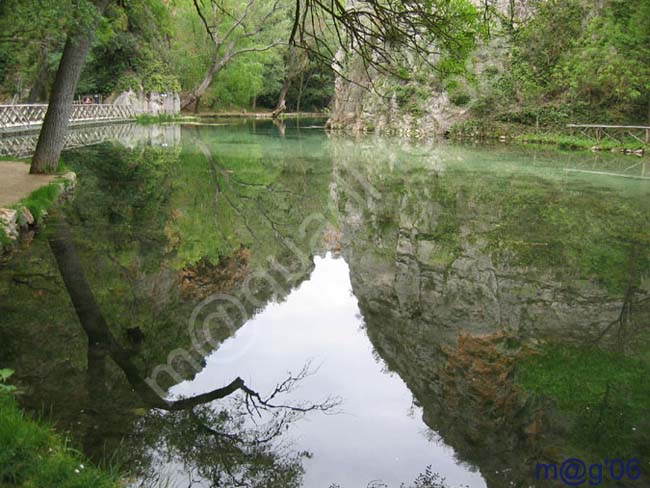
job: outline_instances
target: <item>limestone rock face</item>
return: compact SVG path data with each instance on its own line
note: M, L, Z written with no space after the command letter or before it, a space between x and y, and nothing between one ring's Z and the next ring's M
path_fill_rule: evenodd
M35 219L30 210L26 207L22 207L18 214L18 220L17 218L18 223L21 228L27 227L32 225L35 223Z
M5 208L0 208L0 231L3 231L8 238L12 240L17 239L18 235L18 213L16 210Z
M452 92L447 90L446 83L431 67L420 61L412 60L408 68L414 81L404 82L386 74L367 69L353 56L347 56L341 49L336 55L336 62L342 66L345 78L337 75L330 119L328 123L331 128L354 132L372 131L418 137L439 135L447 132L454 124L467 118L469 114L468 102L480 89L462 81ZM502 69L508 47L506 36L499 36L496 28L489 43L481 43L472 56L470 69L476 76L488 69ZM532 16L533 10L528 0L513 2L509 0L471 0L479 10L486 8L486 4L514 25ZM373 90L363 88L373 86Z
M176 93L153 93L145 94L143 91L137 92L130 90L117 95L113 103L117 105L128 105L134 108L137 115L150 115L154 116L161 115L178 115L180 112L180 96Z
M68 184L65 186L72 186L72 187L76 186L77 180L77 174L71 171L66 173L62 176L62 179Z
M452 105L448 92L428 89L426 95L403 101L395 94L387 100L355 84L339 78L335 84L335 93L329 126L334 129L343 129L357 132L370 130L385 133L396 133L401 135L418 137L435 134L441 134L449 130L453 124L461 120L466 116L467 108ZM407 84L405 90L410 89Z

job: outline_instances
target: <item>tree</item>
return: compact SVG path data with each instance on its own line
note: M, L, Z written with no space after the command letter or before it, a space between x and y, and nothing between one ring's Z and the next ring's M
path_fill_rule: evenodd
M249 0L245 3L238 1L229 2L212 0L206 4L200 0L193 0L193 5L208 35L212 51L208 67L199 83L181 98L181 107L186 108L193 104L197 105L216 77L226 65L236 58L246 53L263 52L268 51L284 43L272 34L277 34L277 28L281 26L285 9L281 0Z
M606 3L599 15L593 16L572 49L562 57L562 61L555 74L558 84L569 92L574 101L586 103L592 113L599 108L606 110L609 119L618 119L622 122L643 123L650 123L650 32L647 27L650 20L650 4L648 0L632 3L621 0L613 0Z
M482 30L477 9L469 0L397 0L393 1L373 0L343 2L339 0L296 0L292 29L289 42L310 53L310 57L320 59L341 74L343 54L352 55L361 60L367 72L372 71L408 78L408 74L401 70L405 53L437 71L459 70L467 55L475 47L476 39ZM336 40L334 46L327 41L331 36Z
M26 93L29 89L28 103L46 100L50 84L50 74L56 53L60 52L65 41L65 29L71 9L69 0L54 1L32 0L3 0L0 5L0 94L9 96L13 100L19 101L25 98Z
M276 107L272 112L273 118L277 118L282 112L286 110L286 96L291 84L296 77L303 74L309 62L309 59L306 51L297 49L295 45L291 44L289 48L288 57L285 76Z
M48 108L43 122L38 141L32 160L30 171L33 174L54 172L58 165L61 152L64 146L65 134L72 109L75 91L88 53L91 47L95 31L101 15L111 0L92 0L92 2L83 4L85 8L79 8L79 24L70 30L52 89Z
M94 42L77 88L77 94L92 93L108 96L130 90L137 92L180 92L180 87L176 78L171 72L171 63L169 57L170 40L173 34L173 25L171 21L171 9L161 0L141 0L137 2L114 3L109 5L97 30Z
M296 374L290 373L267 394L263 395L252 389L239 377L223 387L189 397L172 400L165 398L147 382L132 359L132 352L124 348L113 334L88 282L73 238L71 229L62 215L54 219L54 233L47 240L79 321L88 339L88 387L95 402L99 402L108 395L105 386L105 361L109 356L123 373L132 391L136 393L144 408L158 410L146 419L158 445L164 441L165 455L179 457L183 462L196 467L204 478L213 480L215 486L248 486L299 486L301 472L300 456L286 456L276 450L273 441L284 433L291 423L306 413L316 411L328 412L338 406L340 400L328 398L319 403L286 401L286 395L311 373L309 363ZM256 418L254 428L246 424L246 416ZM229 405L212 403L231 396ZM94 408L101 410L101 403Z

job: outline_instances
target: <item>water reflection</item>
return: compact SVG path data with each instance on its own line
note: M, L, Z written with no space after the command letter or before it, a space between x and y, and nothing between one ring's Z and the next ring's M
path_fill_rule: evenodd
M427 466L432 465L454 486L460 483L478 487L484 486L480 475L456 464L452 450L424 428L420 420L422 413L399 376L385 374L385 363L375 354L366 334L356 297L352 294L348 268L344 260L330 255L323 258L315 257L315 268L308 281L304 283L281 303L271 304L207 358L205 369L191 381L181 383L171 390L173 394L186 395L207 391L236 371L262 388L271 389L279 374L299 367L307 358L320 365L316 374L304 381L296 395L314 399L326 391L343 398L342 415L314 416L293 426L291 433L295 448L313 453L306 462L305 486L328 486L331 482L346 487L366 486L373 480L396 486L411 480ZM243 354L236 354L239 347L247 347ZM234 362L228 359L236 355L238 359Z
M180 144L99 145L66 153L66 163L81 175L76 199L61 212L77 254L78 270L95 299L71 297L48 244L58 227L51 225L29 246L0 266L0 351L2 366L12 367L26 390L21 403L31 411L52 410L53 419L97 462L119 462L148 486L169 479L198 486L327 486L332 483L351 488L377 479L394 486L410 482L427 467L447 477L447 484L499 487L531 485L536 462L560 462L565 458L645 457L649 448L648 320L650 313L648 186L646 181L600 174L643 171L622 158L521 150L409 144L399 140L330 138L317 131L257 122L253 125L182 127ZM271 391L289 370L297 373L308 360L321 367L286 398L318 402L330 395L343 397L342 415L312 415L270 440L275 418L254 427L244 401L222 400L171 413L169 401L213 391L240 377L261 392ZM226 322L214 319L222 309L211 299L216 295L232 298L238 311ZM104 325L94 332L77 319L84 306L102 317ZM147 391L145 378L158 380L161 391ZM188 355L169 357L177 349Z
M344 255L350 266L353 291L359 302L370 339L380 356L403 378L424 410L424 421L456 449L461 459L479 466L489 486L526 486L533 483L536 462L558 462L571 456L592 460L616 456L637 457L648 450L647 401L650 397L647 351L650 308L647 187L631 182L621 189L602 185L602 180L565 180L552 159L524 166L514 161L490 169L481 155L464 150L439 151L417 157L422 148L386 146L370 149L344 141L335 146L335 180L340 187L376 187L382 197L357 200L338 195Z
M300 212L318 194L304 192L305 169L276 159L276 164L257 168L252 179L223 167L208 153L183 153L180 147L154 147L146 141L132 150L105 145L68 154L70 164L81 173L82 182L75 200L18 259L11 259L3 269L2 309L2 355L29 389L22 403L32 409L51 408L60 427L70 431L95 461L121 464L150 484L159 477L160 460L183 466L184 476L197 477L217 486L233 486L244 482L249 486L299 486L302 472L300 454L279 449L274 440L295 417L281 413L312 409L301 404L300 408L273 408L270 399L249 391L241 379L229 379L224 390L169 403L148 387L145 378L178 347L192 347L187 324L199 300L217 290L250 298L246 313L252 315L259 306L280 295L266 284L247 280L251 272L248 265L272 256L289 270L297 265L275 237L293 224L285 208L295 208L294 220L301 222ZM243 390L246 403L217 408L205 403L232 391ZM256 414L265 411L265 427L249 428L241 420L253 403ZM245 322L245 316L229 330L209 330L211 348ZM197 372L182 363L174 370L187 377ZM310 269L291 275L297 283L308 276ZM212 191L192 193L210 187L220 189L218 203ZM174 383L176 377L163 377L162 388ZM276 190L282 196L271 202L263 201ZM23 307L38 306L36 313L25 315ZM49 335L45 347L36 350L32 344L43 344L43 334ZM285 285L288 293L295 284L291 279ZM193 146L193 138L188 135L186 149ZM236 158L229 158L227 164L237 164ZM253 241L258 247L250 252ZM257 211L264 202L264 212Z
M164 147L180 145L181 128L179 124L151 125L141 125L133 123L115 123L107 125L93 125L68 128L65 138L65 149L70 149L95 145L107 142L117 142L125 147L132 149L145 144ZM0 139L0 156L23 158L30 157L34 150L38 141L39 131L5 134Z

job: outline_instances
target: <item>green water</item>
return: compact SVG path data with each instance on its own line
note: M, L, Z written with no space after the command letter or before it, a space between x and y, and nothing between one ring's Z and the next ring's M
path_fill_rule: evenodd
M47 227L0 264L0 366L15 369L24 409L44 413L96 462L118 466L144 486L234 486L366 487L371 486L435 486L431 472L446 478L445 486L493 487L534 485L536 463L558 463L575 456L589 463L639 458L644 476L650 469L649 381L650 255L650 164L644 159L607 154L573 153L513 146L462 146L440 143L419 144L371 136L356 138L324 133L317 120L279 127L267 121L150 127L108 143L66 151L66 164L80 176L75 198L51 215ZM170 412L158 408L162 401L194 397L241 379L263 395L307 365L311 372L273 400L274 404L324 407L326 411L248 410L240 393ZM606 468L601 486L641 486L637 480L612 481Z

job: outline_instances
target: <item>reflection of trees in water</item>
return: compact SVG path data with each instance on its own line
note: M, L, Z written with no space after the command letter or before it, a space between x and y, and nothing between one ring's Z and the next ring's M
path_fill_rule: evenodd
M312 271L288 249L283 239L297 234L296 229L311 208L319 208L326 192L327 168L320 167L313 178L314 161L273 159L270 164L255 144L224 155L211 134L195 134L207 142L207 153L148 147L130 150L108 145L79 150L65 159L81 176L76 198L64 211L78 254L78 277L86 276L80 286L78 307L74 309L44 239L55 226L50 225L25 254L0 271L4 277L0 285L0 351L29 390L20 402L29 410L51 409L54 421L84 447L84 452L98 462L111 462L153 473L151 462L159 460L152 446L176 443L174 458L178 464L191 463L193 437L200 429L188 410L192 409L205 426L200 431L205 446L201 461L209 462L211 447L222 446L223 456L212 453L215 462L189 470L209 472L229 471L240 477L298 480L300 457L280 447L279 434L311 405L293 405L296 409L278 408L280 392L270 400L236 380L208 395L166 402L146 387L143 378L175 348L190 346L186 322L198 299L213 292L210 285L216 284L222 292L254 298L245 311L251 316L271 299L280 300ZM248 274L258 268L269 267L268 257L272 257L294 273L279 293L264 282L245 283ZM219 410L205 402L224 396L232 389L235 397L256 403L265 419L262 426L241 428L237 422L242 404L223 399ZM192 293L184 294L181 280L188 270L201 274ZM75 315L81 310L91 318L88 340ZM169 439L156 439L155 430L147 437L152 419ZM312 254L306 243L294 241L307 258ZM237 260L236 271L229 270L228 260ZM223 340L232 330L213 334ZM223 418L224 412L231 412L227 423ZM189 433L183 442L183 428ZM327 408L327 403L311 406ZM237 463L247 467L238 471Z
M49 239L50 246L79 320L88 337L88 386L92 404L101 409L98 400L106 397L103 390L106 358L110 357L121 369L130 385L147 408L158 409L143 423L146 438L153 432L161 434L165 445L163 452L172 457L178 456L183 463L194 467L202 477L211 480L214 486L297 486L301 469L298 457L276 452L272 444L300 414L316 410L327 411L336 406L336 401L328 400L319 404L292 404L278 403L283 395L291 391L309 372L307 368L283 381L267 396L263 396L246 385L242 378L237 378L227 385L209 392L176 400L167 400L159 396L143 379L128 352L120 345L112 334L90 288L66 223L60 219L54 223L58 233ZM237 392L242 394L232 409L218 408L210 404L216 400L225 398ZM267 416L262 427L250 428L246 426L248 418Z
M618 316L603 328L594 341L596 344L605 342L613 345L619 352L623 353L631 349L638 349L637 340L645 342L650 331L650 325L647 320L650 313L650 297L643 287L643 281L647 270L644 265L648 259L644 254L646 250L641 242L628 242L627 262L625 264L625 276L624 293Z

